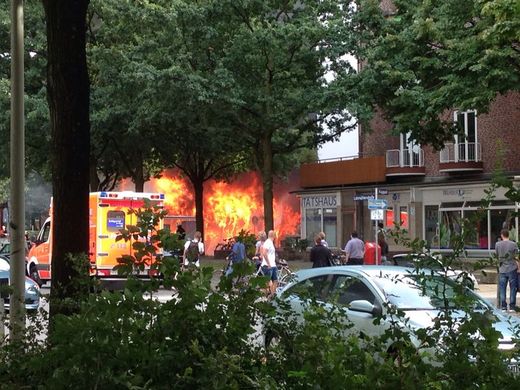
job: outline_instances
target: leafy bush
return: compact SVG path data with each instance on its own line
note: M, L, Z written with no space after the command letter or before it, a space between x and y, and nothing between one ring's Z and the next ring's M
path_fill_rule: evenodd
M222 278L216 288L211 285L212 269L179 272L179 263L173 258L163 258L155 253L164 232L156 231L158 210L138 210L139 225L122 232L121 239L142 238L133 244L138 255L121 259L120 272L128 277L126 288L120 292L103 291L86 296L78 305L75 315L54 317L52 330L45 341L37 338L42 323L29 328L26 339L0 348L0 381L2 388L85 389L226 389L231 388L286 389L373 388L382 389L430 389L518 387L520 383L507 369L507 358L519 358L517 349L512 349L507 356L498 350L498 334L492 327L491 313L472 310L464 298L464 288L460 288L459 304L466 307L467 317L454 316L454 310L447 307L439 312L438 318L431 327L412 333L406 331L404 313L389 307L386 314L393 324L382 336L347 334L353 325L341 310L310 299L303 323L297 321L290 308L281 301L271 302L265 300L259 287L263 281L247 278L251 271L246 263L235 268L236 278L249 281L238 285L230 278ZM144 282L134 277L134 271L151 259L160 277ZM166 302L157 301L157 291L161 284L171 290L172 297ZM407 242L415 251L422 248L422 241ZM451 258L442 258L440 267L451 265ZM259 330L265 330L265 339L257 334ZM416 273L422 269L418 263Z

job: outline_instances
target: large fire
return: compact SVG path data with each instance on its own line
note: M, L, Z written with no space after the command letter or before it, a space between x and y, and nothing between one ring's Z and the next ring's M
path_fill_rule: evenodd
M236 236L242 229L256 234L264 229L262 184L257 173L249 172L240 175L231 183L211 181L206 182L204 188L204 220L206 253L212 254L216 245L226 239ZM191 185L188 180L174 171L166 171L160 179L152 179L147 185L147 191L164 193L166 197L166 206L171 216L195 216L194 196ZM278 238L282 239L288 235L299 234L300 219L299 202L296 196L288 192L297 188L297 180L293 174L288 182L275 181L274 190L274 223Z

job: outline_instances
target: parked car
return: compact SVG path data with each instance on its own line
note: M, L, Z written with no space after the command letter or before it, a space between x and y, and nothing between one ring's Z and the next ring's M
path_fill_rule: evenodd
M25 264L25 270L26 276L30 277L34 281L38 284L39 288L44 284L40 277L37 267L33 266L29 267L26 257ZM10 241L5 241L2 243L0 243L0 255L8 260L10 259ZM28 241L26 251L27 256L29 248L30 244Z
M40 293L40 289L37 283L28 277L26 275L25 280L25 308L29 311L34 311L38 309L40 305L41 294ZM0 295L4 300L4 308L9 311L9 294L6 287L9 286L10 270L10 266L9 259L4 256L0 255Z
M345 322L354 325L345 329L346 336L363 334L374 337L381 336L397 322L399 327L408 332L415 346L419 348L420 342L415 335L417 330L431 327L442 310L447 306L453 310L453 315L463 317L466 313L455 298L460 292L460 285L432 270L418 274L411 268L392 266L340 266L309 269L297 271L295 280L277 292L277 297L282 301L275 304L280 312L290 307L290 315L299 324L304 324L304 313L312 300L321 303L326 310L345 313ZM520 319L499 312L481 297L469 289L464 287L464 293L473 311L484 312L490 311L494 316L493 328L501 333L498 349L503 350L513 350L517 336L513 330L520 325ZM388 308L395 308L404 313L404 318L399 318L390 312ZM520 373L520 366L511 361L510 369ZM271 340L266 329L266 345ZM282 314L286 320L288 312ZM439 291L445 291L440 298ZM390 352L391 340L388 346ZM377 316L380 320L374 321Z
M400 254L397 254L392 257L394 266L414 267L418 264L425 268L438 270L443 268L442 259L436 254L429 256L423 253L419 254L411 253L404 253ZM468 271L456 270L452 268L448 268L447 271L446 276L457 282L461 283L473 290L478 289L478 282L473 273Z

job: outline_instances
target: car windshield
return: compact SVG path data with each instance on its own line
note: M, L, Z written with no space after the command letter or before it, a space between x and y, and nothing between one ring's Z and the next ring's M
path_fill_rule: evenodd
M472 308L476 310L488 309L488 305L480 298L468 289L458 284L447 278L437 275L413 274L396 274L392 275L381 275L372 279L383 292L389 303L401 310L426 310L447 309Z

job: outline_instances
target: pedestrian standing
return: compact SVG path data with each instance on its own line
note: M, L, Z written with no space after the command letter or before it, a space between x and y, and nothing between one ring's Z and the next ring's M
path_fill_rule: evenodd
M509 311L513 311L517 310L516 303L516 296L518 288L517 260L518 252L518 248L517 244L509 239L509 231L506 229L502 229L501 234L501 241L498 241L495 245L495 249L499 264L499 292L500 306L504 312L508 309L506 298L506 293L507 285L509 284L510 291L509 304Z
M182 223L179 223L177 226L176 233L179 240L185 240L186 236L186 232L182 225Z
M350 240L347 243L344 250L346 257L347 265L362 265L364 257L364 242L358 238L358 235L356 231L351 232Z
M313 264L312 268L325 267L331 265L331 251L327 246L323 245L323 241L320 234L315 236L315 245L311 248L310 253L310 260Z
M240 263L244 261L246 257L245 244L241 241L241 237L239 235L235 240L230 254L227 258L229 262L228 267L225 273L226 276L230 276L233 271L233 265Z
M268 232L268 237L261 247L262 261L262 270L264 275L267 276L269 281L268 286L269 291L271 296L275 294L278 282L278 272L276 264L276 251L274 243L275 237L275 233L273 229Z
M326 236L324 232L322 232L318 233L318 234L321 240L321 244L326 247L328 247L328 244L326 240Z
M195 266L196 268L200 268L200 257L204 252L204 244L203 244L200 231L195 231L193 240L187 240L184 246L183 258L183 262L184 268L190 267L191 266Z
M377 239L381 252L381 264L387 264L388 262L389 247L387 242L386 239L386 233L384 229L384 225L380 222L378 224L378 230Z
M262 262L262 255L261 250L264 243L267 239L267 235L265 231L261 231L258 235L258 239L255 245L255 254L253 258L256 268L257 272L260 267Z

